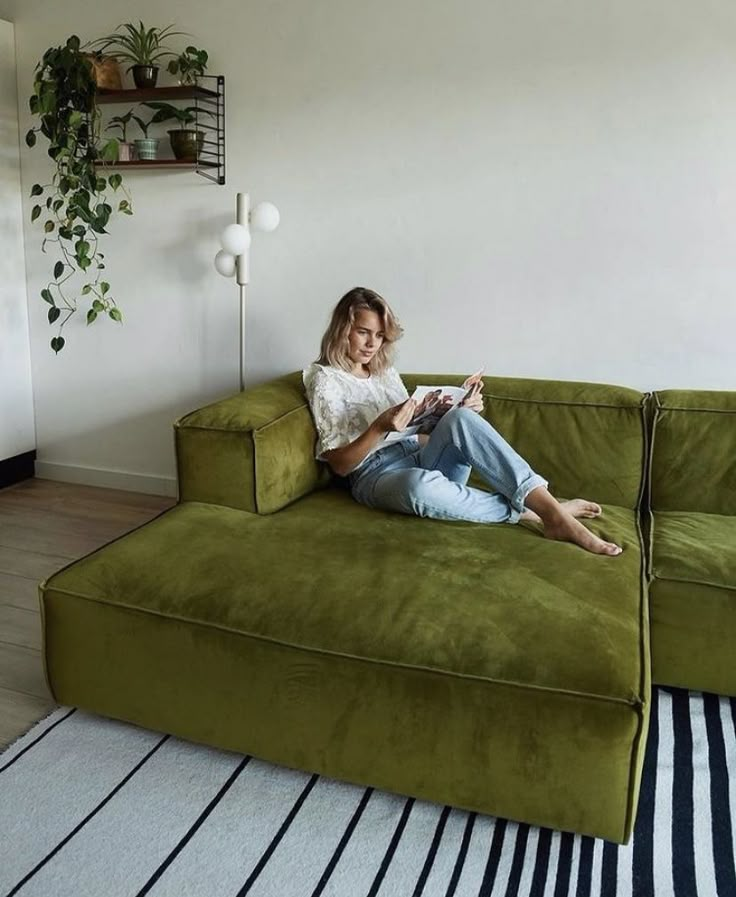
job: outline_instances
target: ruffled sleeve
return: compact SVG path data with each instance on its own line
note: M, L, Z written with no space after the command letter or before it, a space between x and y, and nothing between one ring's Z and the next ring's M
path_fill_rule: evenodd
M315 363L303 371L303 382L318 435L317 458L323 453L347 444L351 441L348 423L349 411L347 398L338 381L321 366Z

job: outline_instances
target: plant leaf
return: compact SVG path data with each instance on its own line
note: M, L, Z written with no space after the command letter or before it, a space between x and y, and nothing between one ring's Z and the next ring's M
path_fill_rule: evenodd
M51 325L61 316L61 311L58 307L54 306L48 309L48 320Z
M65 344L65 341L63 337L53 337L50 343L51 347L57 354L62 349Z
M100 155L104 161L116 161L118 157L118 150L119 142L116 138L112 138L103 145Z
M65 267L63 262L57 261L54 268L54 279L58 280L58 279L63 273Z

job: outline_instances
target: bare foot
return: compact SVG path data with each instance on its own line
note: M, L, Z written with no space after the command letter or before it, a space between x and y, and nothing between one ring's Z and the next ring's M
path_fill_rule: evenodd
M560 506L575 518L592 518L600 516L602 512L601 506L594 502L578 498L572 500L561 502Z
M560 507L569 513L573 518L594 518L601 515L602 511L601 507L597 503L582 499L571 500L560 502ZM542 520L538 514L526 508L519 518L529 522L541 524Z
M614 543L604 541L592 533L568 513L563 512L557 519L544 524L544 537L556 540L573 542L591 553L612 556L616 556L622 553L622 548Z

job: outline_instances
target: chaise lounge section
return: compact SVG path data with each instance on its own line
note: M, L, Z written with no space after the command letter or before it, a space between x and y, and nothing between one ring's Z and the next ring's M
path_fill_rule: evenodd
M488 420L545 476L557 497L587 496L601 502L605 513L589 527L626 549L618 558L600 558L570 544L547 541L534 527L429 520L368 509L356 503L313 456L316 436L298 371L188 414L175 424L180 503L154 520L53 575L40 588L47 681L57 702L295 768L529 823L626 842L634 822L649 714L650 660L646 562L640 512L648 459L647 396L634 390L596 384L486 378L484 395ZM457 376L406 375L405 384L460 384Z

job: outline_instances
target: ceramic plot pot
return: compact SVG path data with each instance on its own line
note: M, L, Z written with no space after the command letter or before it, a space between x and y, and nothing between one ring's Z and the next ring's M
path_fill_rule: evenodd
M159 67L154 65L132 65L132 71L134 82L137 88L148 88L155 87L158 77Z
M155 160L158 155L158 146L160 138L141 138L135 140L135 147L137 156L140 161L146 161Z
M197 130L184 128L180 129L170 130L167 132L169 136L172 150L176 159L183 161L195 161L201 152L205 135L205 132Z
M118 144L118 156L117 161L122 162L134 161L134 144L129 142L124 142L120 141Z

